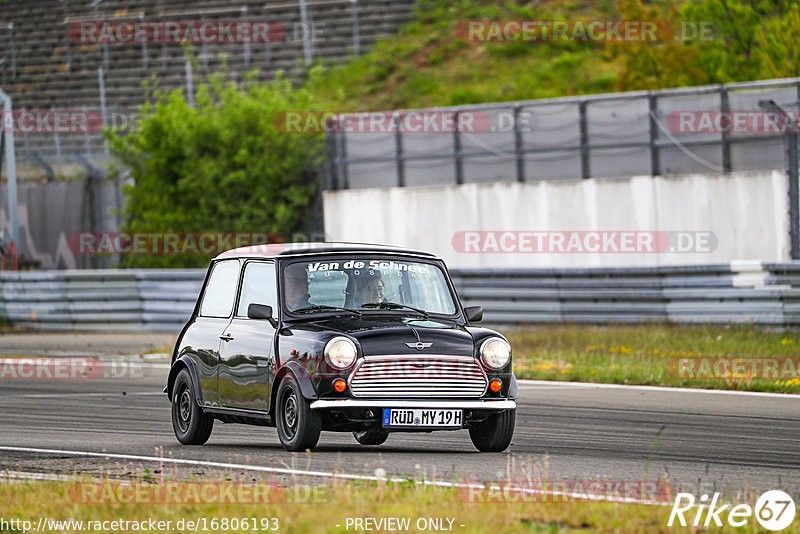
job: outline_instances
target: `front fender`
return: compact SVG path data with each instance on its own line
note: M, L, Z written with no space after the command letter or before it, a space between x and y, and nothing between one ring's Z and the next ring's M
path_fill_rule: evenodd
M512 371L510 382L508 394L508 399L519 399L519 389L516 377Z
M311 376L306 369L295 360L289 360L278 372L276 378L281 379L287 374L291 373L296 379L299 385L303 397L310 401L318 399L318 396L313 386Z

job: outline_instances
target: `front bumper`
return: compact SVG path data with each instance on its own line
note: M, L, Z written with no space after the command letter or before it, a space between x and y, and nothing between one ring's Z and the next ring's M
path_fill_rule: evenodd
M374 400L350 399L341 399L339 400L321 400L313 401L310 405L310 409L337 409L360 408L381 408L458 409L491 410L496 411L516 409L516 401L507 399L489 400L394 400L390 399Z

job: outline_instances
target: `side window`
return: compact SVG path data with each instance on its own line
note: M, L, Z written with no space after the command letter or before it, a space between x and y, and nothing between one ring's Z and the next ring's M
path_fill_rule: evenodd
M239 270L239 264L238 260L220 262L215 265L208 281L200 308L200 315L208 317L220 317L224 318L229 317L232 310L237 286Z
M236 315L242 317L246 317L249 305L253 303L269 305L273 308L274 313L277 309L276 276L274 263L258 262L250 262L246 264L239 303Z

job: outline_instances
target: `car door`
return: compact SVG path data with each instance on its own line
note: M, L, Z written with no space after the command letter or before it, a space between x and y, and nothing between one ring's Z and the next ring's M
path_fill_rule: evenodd
M239 276L240 260L226 260L215 263L212 268L202 296L197 318L190 328L185 337L192 340L195 344L193 351L197 356L198 369L204 405L219 406L218 372L220 357L221 336L230 323Z
M253 261L245 263L238 302L234 316L224 333L220 354L220 379L219 388L222 405L228 407L264 411L269 409L271 387L275 372L275 354L274 350L276 329L268 319L249 319L246 314L250 304L264 304L272 307L273 317L277 316L276 266L273 261Z

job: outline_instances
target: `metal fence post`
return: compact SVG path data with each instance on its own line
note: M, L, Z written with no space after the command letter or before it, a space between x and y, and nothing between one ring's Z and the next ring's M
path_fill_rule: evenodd
M270 22L268 18L267 23L266 35L267 37L265 45L265 60L267 65L271 64L272 60L272 47L270 29ZM268 14L268 10L269 8L268 4L265 4L262 9L264 10L265 14Z
M31 153L30 147L29 132L27 127L23 131L24 148L25 152L26 155ZM23 107L21 112L25 113L28 109L25 107Z
M347 151L346 147L347 143L344 133L340 127L337 137L338 145L338 157L340 185L341 189L349 189L349 181L347 163Z
M306 0L299 0L300 17L303 33L303 40L304 60L306 65L308 65L312 62L314 53L313 48L313 41L310 36L312 32L309 22L310 16L309 18Z
M89 128L88 127L84 129L84 140L86 155L86 159L89 160L91 159L91 144L89 132ZM83 116L87 116L87 110L86 106L82 106L82 110Z
M798 123L788 113L772 100L760 100L759 105L762 109L772 111L781 115L783 124L790 124L790 131L786 133L786 146L787 162L786 168L788 184L788 210L789 224L790 258L794 260L800 259L800 185L798 181L799 168L800 164L798 156ZM797 91L800 95L800 85Z
M19 231L18 220L18 201L15 152L14 133L13 128L5 128L0 133L3 137L4 153L7 171L8 185L7 185L9 217L11 228L11 238L18 252L20 251ZM0 89L0 98L3 102L3 110L4 116L13 117L13 111L11 98L4 92Z
M244 52L244 62L246 66L250 65L251 50L250 49L250 39L254 38L251 30L249 38L245 39L243 44ZM248 7L244 4L241 8L242 18L242 22L244 23L246 19L248 11ZM207 59L206 61L206 68L207 66Z
M148 55L147 38L144 38L141 43L142 57L142 67L145 72L148 67ZM142 21L144 18L144 13L140 13L139 17Z
M16 58L16 52L14 32L14 22L8 23L8 27L10 34L11 62L12 78L15 79L17 78Z
M657 176L661 174L660 167L660 157L659 150L657 145L658 133L656 121L656 117L658 113L657 104L658 104L656 95L653 91L649 91L648 96L649 122L649 144L651 164L651 176Z
M194 107L195 103L194 101L193 80L192 67L190 59L186 59L185 62L186 88L187 96L187 100L190 106Z
M721 83L720 88L720 108L722 117L720 118L724 121L721 136L722 143L721 147L722 151L722 162L723 172L727 173L731 172L731 155L730 136L729 129L731 125L729 104L728 91L725 85Z
M335 128L331 131L330 131L325 134L325 152L324 175L324 180L323 182L325 190L332 190L336 188L335 185L336 181L334 177L334 162L336 158L336 151ZM335 125L335 121L330 124Z
M463 170L463 159L460 130L460 111L456 110L454 118L454 130L453 134L454 152L455 174L455 183L459 185L464 183Z
M588 132L587 113L587 104L584 100L579 103L579 117L580 139L581 169L581 179L587 179L591 177L590 161Z
M103 43L103 58L104 66L106 70L109 70L110 66L109 54L109 45L107 41Z
M168 62L168 58L167 41L166 39L162 39L162 70L166 70ZM160 26L163 28L164 26L164 16L163 12L159 13Z
M399 115L394 117L395 127L395 139L396 157L397 179L397 187L405 187L405 165L401 125Z
M54 128L53 136L56 153L56 158L59 165L63 164L62 154L61 149L60 136L58 128ZM54 111L54 107L52 105L50 109L52 113Z
M352 2L353 46L353 52L355 57L360 57L360 31L358 13L358 0L351 0Z
M104 80L104 71L102 67L98 67L98 78L100 97L101 115L103 127L108 127L106 100ZM105 157L109 158L109 149L107 141L104 137L103 140L103 144Z
M800 184L798 184L798 140L797 125L795 124L792 132L787 136L788 148L788 163L789 197L790 237L790 255L791 259L796 260L800 259Z
M520 115L522 108L519 104L513 107L514 133L514 142L516 162L517 181L521 183L525 181L525 168L524 153L522 131L520 123Z
M67 73L71 73L71 49L69 33L69 23L65 22L65 32L66 37L65 44L65 49L67 64Z

